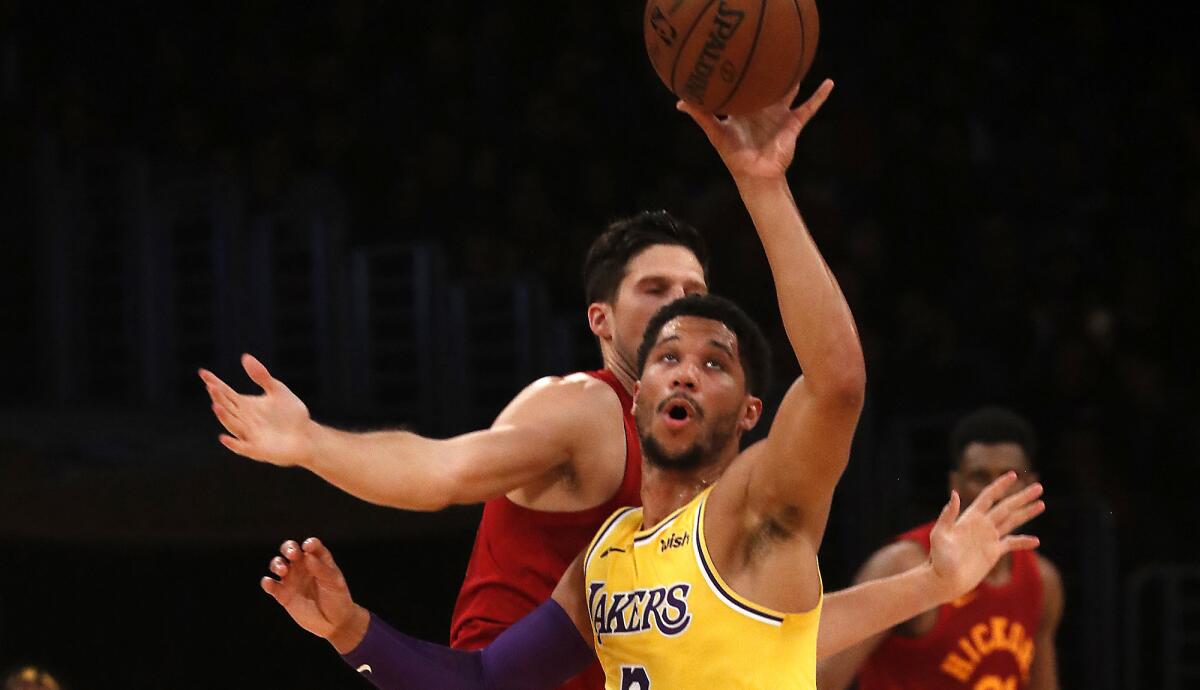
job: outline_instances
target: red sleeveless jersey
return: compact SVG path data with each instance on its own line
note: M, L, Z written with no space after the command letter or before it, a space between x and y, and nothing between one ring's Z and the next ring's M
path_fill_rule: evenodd
M608 384L617 393L622 406L626 445L625 470L623 480L615 495L602 505L578 512L549 512L533 510L520 506L503 496L486 502L465 578L452 616L450 645L455 648L476 649L484 647L511 625L549 598L565 570L590 542L604 520L620 507L641 505L641 450L635 422L631 412L632 397L609 370L584 372ZM604 674L598 662L561 688L573 690L603 690Z
M1031 551L1013 551L1010 578L1003 584L995 587L983 581L974 591L955 601L939 607L934 627L926 634L915 638L892 634L885 639L861 669L858 682L860 690L1018 690L1027 687L1042 607L1042 585L1035 554ZM897 539L918 542L928 553L933 522L900 535Z

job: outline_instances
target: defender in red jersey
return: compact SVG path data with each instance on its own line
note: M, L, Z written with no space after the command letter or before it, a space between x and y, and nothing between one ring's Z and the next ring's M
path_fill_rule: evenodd
M818 664L818 683L821 690L843 690L858 673L858 690L1058 690L1054 637L1063 611L1062 583L1056 568L1045 558L1031 551L1019 551L1006 555L974 591L950 603L944 604ZM993 478L1014 470L1022 479L1012 488L1013 492L1037 480L1032 465L1036 446L1031 425L1017 414L1001 408L984 408L961 419L951 436L951 452L955 463L949 481L967 506ZM928 559L933 522L900 535L894 543L873 554L856 578L858 582L894 575Z
M593 242L583 266L588 322L599 343L605 369L537 380L510 402L489 429L438 441L404 431L349 433L315 423L302 401L250 354L242 357L247 375L264 390L262 395L240 395L209 371L201 370L217 417L228 432L220 441L239 455L281 466L301 465L354 496L374 503L412 510L438 510L453 504L486 503L470 561L451 624L451 645L465 649L480 649L547 598L572 560L588 543L603 520L619 506L640 505L641 457L637 432L630 412L637 348L652 314L676 298L706 292L707 251L697 230L660 210L614 222ZM603 674L598 664L564 687L582 690L603 688Z

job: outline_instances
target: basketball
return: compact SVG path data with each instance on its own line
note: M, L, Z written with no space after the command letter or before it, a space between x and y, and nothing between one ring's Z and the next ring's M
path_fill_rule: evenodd
M814 0L648 0L644 17L644 38L651 63L660 78L675 95L705 111L721 114L739 114L755 111L782 98L804 77L814 58L819 32L819 20Z

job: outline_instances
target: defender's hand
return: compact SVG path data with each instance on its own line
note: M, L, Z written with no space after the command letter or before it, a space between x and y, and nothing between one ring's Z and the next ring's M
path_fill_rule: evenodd
M243 354L242 363L248 376L264 390L262 395L241 395L210 371L199 369L199 375L205 383L212 402L212 410L228 433L218 437L222 444L239 455L281 466L302 465L311 457L311 446L308 431L312 422L306 405L280 381L272 377L264 365L251 355Z
M677 108L691 116L701 127L735 179L742 178L766 178L783 176L792 162L798 135L823 104L834 87L832 80L826 79L809 99L795 109L790 108L799 90L799 84L790 91L784 99L755 113L721 119L712 114L700 111L684 100L677 103Z
M261 581L262 588L275 599L302 628L330 642L342 654L355 648L365 635L369 624L370 614L353 601L344 578L328 549L317 538L308 538L301 546L290 540L283 543L280 549L281 556L272 559L268 569L280 579L264 576Z
M1046 505L1038 499L1044 489L1040 483L1035 483L1007 497L1004 492L1016 481L1016 473L1009 472L989 484L963 514L959 515L960 497L953 491L950 501L943 510L931 534L931 565L939 581L944 584L945 601L951 600L971 592L1004 555L1012 551L1036 548L1040 542L1036 537L1010 534L1013 530L1044 511Z

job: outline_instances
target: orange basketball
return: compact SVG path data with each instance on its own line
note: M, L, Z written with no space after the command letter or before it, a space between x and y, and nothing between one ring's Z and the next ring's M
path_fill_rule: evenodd
M814 59L819 34L819 20L814 0L648 0L644 17L644 37L651 63L660 78L678 97L708 112L735 114L751 112L779 100L804 77Z

